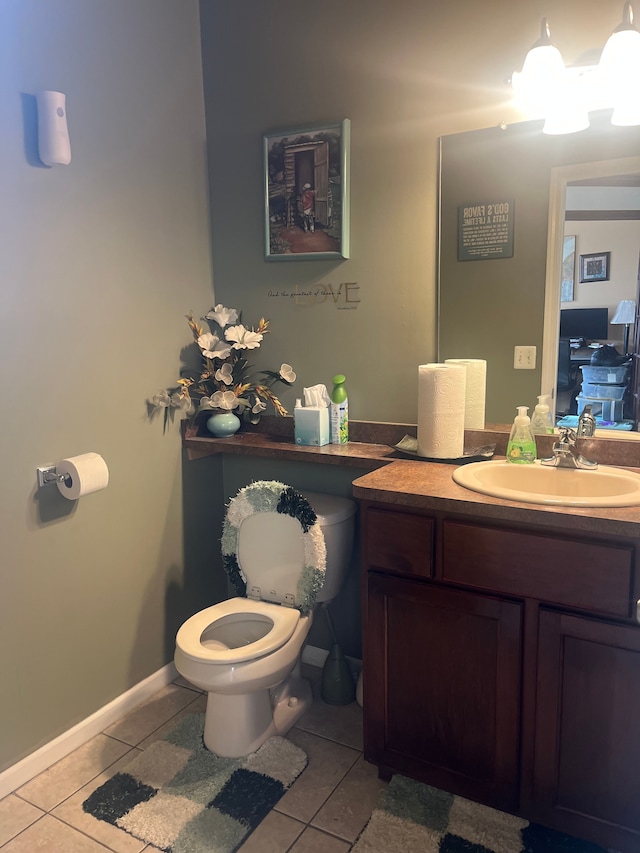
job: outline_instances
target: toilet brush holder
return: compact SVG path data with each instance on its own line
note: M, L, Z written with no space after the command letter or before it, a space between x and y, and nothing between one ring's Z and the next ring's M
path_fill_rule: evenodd
M324 702L331 705L346 705L352 703L355 699L355 689L354 680L348 663L339 645L334 643L325 662L322 672L321 689L321 696Z

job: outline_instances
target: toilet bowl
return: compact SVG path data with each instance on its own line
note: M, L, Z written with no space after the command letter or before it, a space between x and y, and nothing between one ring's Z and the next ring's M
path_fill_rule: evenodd
M222 547L224 565L239 595L196 613L181 626L176 637L175 665L181 676L208 693L203 740L208 749L221 756L238 757L253 751L274 734L284 735L312 703L310 684L300 676L300 658L312 621L315 602L331 600L339 592L346 577L352 549L355 505L352 500L316 493L301 494L277 481L260 481L242 489L229 505L223 528Z

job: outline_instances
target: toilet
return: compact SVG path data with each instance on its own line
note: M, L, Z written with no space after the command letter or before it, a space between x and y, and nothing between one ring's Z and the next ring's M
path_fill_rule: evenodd
M355 502L345 498L309 491L302 494L278 481L257 481L244 488L230 501L223 527L222 543L223 563L238 596L198 612L181 626L176 636L175 667L186 680L208 693L204 732L205 747L223 757L240 757L254 751L270 737L285 734L311 705L311 686L300 674L301 653L313 620L314 606L335 598L346 580L353 545Z

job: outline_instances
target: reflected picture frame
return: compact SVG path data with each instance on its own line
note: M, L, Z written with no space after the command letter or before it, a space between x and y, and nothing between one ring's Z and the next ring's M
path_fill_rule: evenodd
M610 277L610 258L611 252L600 252L580 255L580 282L583 283L604 281L608 281Z
M339 122L267 132L263 137L265 261L277 261L347 259L350 255L350 119L343 119Z
M560 302L570 302L574 301L574 297L576 236L574 235L565 235L563 242L562 271L561 278L561 291Z

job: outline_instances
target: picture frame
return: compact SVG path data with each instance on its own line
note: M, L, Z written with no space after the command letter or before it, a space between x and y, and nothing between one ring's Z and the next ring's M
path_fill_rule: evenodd
M562 271L561 278L561 291L560 302L570 302L574 300L575 265L576 235L565 235L563 242Z
M264 133L263 139L265 259L269 261L348 259L350 250L349 210L350 198L350 119L343 119L339 122Z
M610 277L610 252L595 253L580 255L580 282L583 283L603 281L608 281Z

